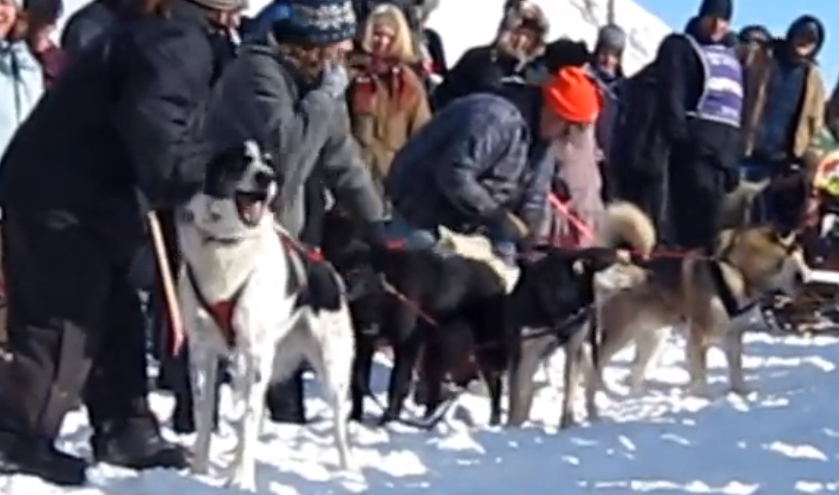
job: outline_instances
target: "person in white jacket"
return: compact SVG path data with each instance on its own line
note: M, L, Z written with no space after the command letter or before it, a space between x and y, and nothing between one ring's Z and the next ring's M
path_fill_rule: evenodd
M42 69L26 43L25 22L21 15L22 7L17 0L0 0L0 156L2 156L15 131L34 107L44 90Z

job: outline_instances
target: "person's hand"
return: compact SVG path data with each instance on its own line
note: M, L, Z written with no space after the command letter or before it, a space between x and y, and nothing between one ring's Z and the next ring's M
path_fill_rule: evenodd
M320 90L335 99L342 98L349 84L349 76L346 69L343 64L331 62L326 65L323 73L320 86Z
M492 214L492 223L491 227L496 230L501 237L515 242L519 242L529 237L530 233L529 229L525 223L518 217L505 209L501 208Z

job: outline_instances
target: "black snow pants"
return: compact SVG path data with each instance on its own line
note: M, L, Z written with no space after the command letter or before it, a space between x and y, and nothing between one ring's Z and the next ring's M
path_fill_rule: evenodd
M67 211L29 212L7 208L2 226L3 263L8 303L7 328L10 359L4 362L0 380L0 430L35 438L52 439L57 436L65 414L83 399L94 426L148 416L144 320L138 295L128 278L129 256L120 257L102 232L85 223L79 216Z

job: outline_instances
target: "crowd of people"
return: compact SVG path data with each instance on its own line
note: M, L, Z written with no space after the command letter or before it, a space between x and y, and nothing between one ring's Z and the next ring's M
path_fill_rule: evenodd
M602 26L593 47L565 38L549 40L550 20L561 34L561 19L551 20L530 0L507 0L495 39L466 52L449 68L440 35L425 25L438 3L432 0L275 0L253 18L242 18L243 0L95 0L71 16L62 33L60 47L50 41L62 11L61 0L0 0L0 187L2 263L6 294L5 357L0 369L0 474L29 473L59 484L83 484L87 461L56 450L55 443L65 413L83 402L91 419L93 460L139 469L186 466L189 452L163 438L147 400L146 324L156 339L164 334L164 307L149 247L146 212L158 212L176 265L173 212L201 188L207 163L253 138L274 156L283 184L274 212L285 229L306 245L319 246L323 214L334 206L354 218L368 240L388 247L396 237L412 249L435 249L438 225L462 232L483 232L508 264L531 245L574 234L566 217L551 214L551 196L592 226L606 203L618 199L634 202L654 219L665 243L683 249L712 249L721 199L742 181L775 177L805 163L809 145L821 132L839 132L839 93L827 101L817 59L826 31L817 17L801 16L779 37L757 24L732 33L733 0L704 0L686 28L663 39L655 60L635 75L624 74L620 62L629 40L620 25ZM268 400L275 421L304 422L301 377L273 386ZM761 218L793 222L783 196L762 201ZM151 289L152 297L144 314L137 288ZM598 241L577 237L578 245Z

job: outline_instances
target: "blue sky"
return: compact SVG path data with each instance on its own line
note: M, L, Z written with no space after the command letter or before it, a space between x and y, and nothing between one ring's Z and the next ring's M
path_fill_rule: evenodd
M827 31L827 40L819 58L823 68L826 90L831 91L839 74L839 26L834 21L839 18L839 0L734 0L734 14L733 25L737 27L753 23L765 24L776 36L782 36L793 19L804 14L811 14L821 19L825 24ZM698 9L701 0L637 0L635 1L659 17L674 29L682 29L686 22Z

